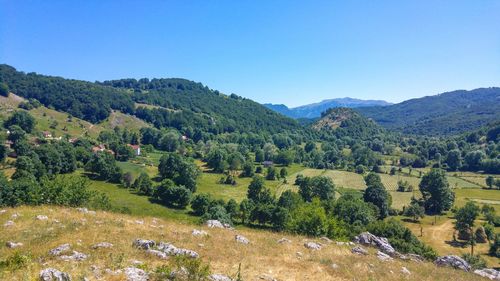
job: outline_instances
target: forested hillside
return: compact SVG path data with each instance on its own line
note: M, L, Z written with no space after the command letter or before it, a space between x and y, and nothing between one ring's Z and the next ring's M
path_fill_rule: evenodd
M57 77L21 72L10 66L3 64L0 68L0 81L6 85L10 91L24 98L37 100L46 107L58 110L93 123L102 121L110 116L112 109L134 115L159 128L175 128L187 134L194 134L195 131L216 134L232 132L250 132L272 134L285 131L292 132L304 132L303 128L295 121L272 111L257 103L233 94L228 96L198 83L183 79L127 79L94 83Z
M459 90L438 95L409 100L398 104L384 107L374 107L358 108L357 111L374 120L381 125L389 129L411 134L434 135L446 135L462 133L482 126L492 122L500 120L500 88L481 88L470 91Z

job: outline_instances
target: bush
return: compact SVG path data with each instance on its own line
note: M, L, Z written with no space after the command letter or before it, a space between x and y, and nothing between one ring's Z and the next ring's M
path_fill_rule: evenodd
M193 211L194 214L198 216L203 216L208 210L210 206L212 200L210 195L208 194L196 194L193 198L191 202L191 207Z
M223 223L227 224L232 225L232 221L230 216L227 212L224 206L218 204L209 208L207 212L202 216L202 220L204 221L211 220L217 220Z
M462 255L462 258L469 263L473 270L485 268L486 266L486 262L481 256L477 255L472 255L469 253Z
M386 221L377 221L372 223L368 225L367 230L373 234L382 237L386 237L394 248L400 252L405 253L412 253L420 255L427 259L434 260L437 256L436 252L430 247L424 244L417 239L410 230L398 221L394 219L390 219Z

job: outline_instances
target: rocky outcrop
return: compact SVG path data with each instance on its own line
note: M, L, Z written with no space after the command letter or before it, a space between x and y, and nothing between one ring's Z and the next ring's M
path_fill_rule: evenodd
M161 251L152 249L148 249L147 251L146 249L146 253L157 257L161 259L168 259L168 255L165 253Z
M468 272L471 270L471 266L465 260L460 257L453 255L447 255L449 256L445 256L439 257L437 258L434 263L438 266L448 266L456 269L460 269Z
M487 278L491 280L500 280L500 271L498 271L494 269L485 268L483 269L479 269L474 271L474 274Z
M39 275L39 279L42 281L71 281L71 278L69 274L58 270L53 268L47 268L40 271Z
M314 242L306 242L305 244L304 242L304 247L308 248L306 249L316 250L320 250L322 248L321 244Z
M374 246L384 253L389 255L392 256L399 255L396 251L388 241L387 238L379 237L374 235L369 232L364 232L359 235L355 237L354 241L361 244Z

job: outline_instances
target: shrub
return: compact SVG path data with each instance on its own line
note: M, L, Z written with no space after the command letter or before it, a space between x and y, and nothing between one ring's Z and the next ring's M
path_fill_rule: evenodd
M436 258L437 256L436 252L433 249L419 241L416 236L414 236L412 232L402 224L398 221L394 219L390 219L386 221L377 221L372 223L368 225L367 230L373 234L382 237L386 237L394 248L399 251L403 253L412 253L420 255L428 259L432 260Z
M462 258L469 263L473 270L485 268L486 266L486 262L481 256L477 255L472 255L469 253L465 253L467 254L462 255Z

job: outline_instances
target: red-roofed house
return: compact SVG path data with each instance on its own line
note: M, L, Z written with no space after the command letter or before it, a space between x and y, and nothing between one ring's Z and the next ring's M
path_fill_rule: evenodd
M126 144L134 150L134 153L136 156L140 156L141 154L141 150L140 145L136 145Z

